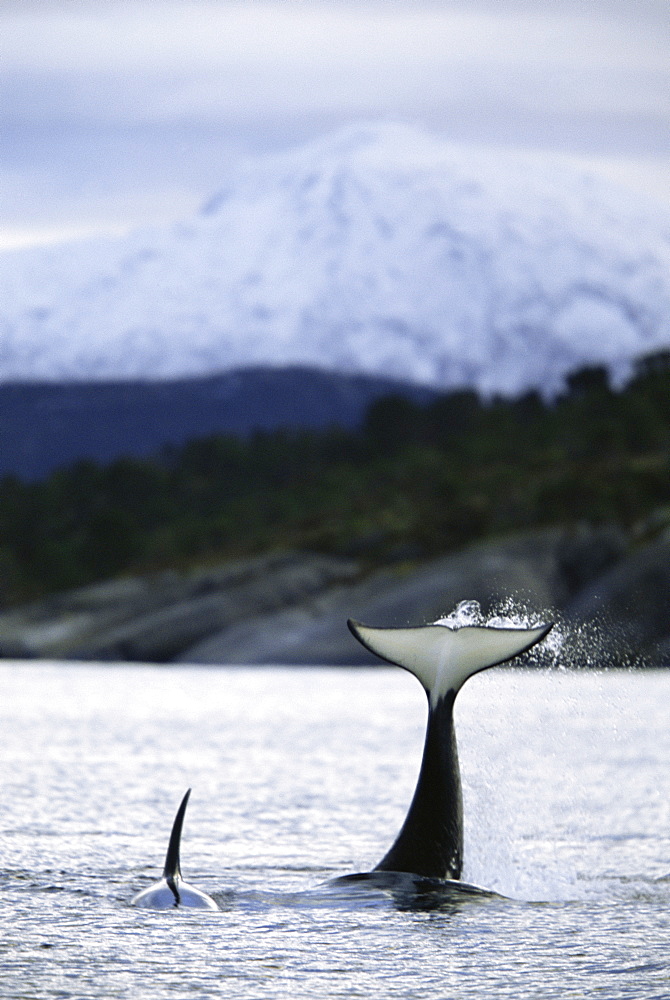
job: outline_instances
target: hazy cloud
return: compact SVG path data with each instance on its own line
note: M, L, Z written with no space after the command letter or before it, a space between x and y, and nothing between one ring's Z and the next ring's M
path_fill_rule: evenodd
M666 0L594 0L588 5L567 0L526 0L455 2L281 0L103 0L62 4L31 0L5 0L0 11L0 183L13 169L12 184L20 186L21 173L39 190L39 176L46 170L53 191L60 170L63 195L73 193L65 163L73 156L88 165L88 186L149 185L151 173L173 187L203 191L213 171L208 159L290 144L357 117L390 117L419 122L457 141L547 149L592 156L653 158L657 170L668 164L667 134L670 121L670 6ZM108 149L116 144L126 161L109 162ZM174 159L173 174L161 160ZM31 192L23 191L27 210Z
M191 118L210 120L257 111L293 114L298 110L331 109L415 113L454 103L455 96L476 115L481 105L514 104L559 108L607 110L614 115L668 113L668 45L653 18L633 20L600 17L597 7L579 16L556 5L550 12L479 9L462 5L278 3L140 2L131 5L110 3L23 7L3 15L0 39L0 78L10 90L9 115L32 119L79 117L126 122Z

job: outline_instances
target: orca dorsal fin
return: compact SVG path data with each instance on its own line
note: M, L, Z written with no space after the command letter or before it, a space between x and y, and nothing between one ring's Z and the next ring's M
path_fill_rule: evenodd
M406 669L417 677L428 694L431 704L435 704L450 691L456 694L468 678L479 672L507 661L524 652L544 638L553 626L553 622L533 628L506 628L487 626L465 626L454 628L441 624L402 628L373 628L349 619L348 625L353 635L369 650L386 661Z
M183 823L188 802L191 792L191 787L186 792L182 800L174 820L167 851L163 873L163 878L168 879L181 878L180 857L180 847Z
M183 881L180 866L180 845L183 822L187 805L191 792L190 787L183 798L174 820L169 842L162 879L136 894L131 901L131 905L149 909L163 910L177 908L195 908L213 910L219 910L217 903L207 894Z

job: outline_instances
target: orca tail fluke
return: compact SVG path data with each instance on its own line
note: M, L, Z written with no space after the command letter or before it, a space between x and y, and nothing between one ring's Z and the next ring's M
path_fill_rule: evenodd
M182 831L185 814L191 792L191 787L186 792L181 802L173 823L164 865L163 876L165 878L181 877L180 856L180 848Z
M458 692L468 678L479 672L507 661L523 653L542 640L553 626L553 622L533 628L506 628L486 626L465 626L453 628L440 624L403 628L372 628L350 619L347 624L353 635L369 650L384 660L408 670L418 678L434 704L449 691Z
M470 626L455 628L440 624L408 628L371 628L351 620L347 623L353 634L363 645L382 659L406 669L417 677L427 692L429 707L423 757L414 795L402 828L391 848L375 868L375 872L407 873L426 878L457 880L461 878L463 851L463 827L461 783L453 715L454 702L459 690L472 675L518 656L543 639L551 628L551 624L529 629Z

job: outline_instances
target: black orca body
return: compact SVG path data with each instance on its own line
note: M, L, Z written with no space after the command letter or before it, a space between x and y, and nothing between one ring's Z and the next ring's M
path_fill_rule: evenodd
M153 909L169 909L179 907L184 907L214 910L219 909L215 901L205 893L191 886L182 879L180 863L180 847L183 822L191 791L189 787L182 800L173 824L163 871L163 878L136 895L130 903L135 906Z
M349 629L363 645L381 658L414 674L422 684L428 699L428 719L421 767L414 795L403 825L394 843L372 872L344 877L347 882L364 879L383 888L387 873L403 873L414 876L417 888L429 888L437 881L456 890L477 894L486 890L460 882L463 862L463 814L461 784L453 711L456 695L467 679L477 673L512 659L542 640L552 628L551 624L529 629L468 626L453 628L441 624L412 628L376 629L349 620Z

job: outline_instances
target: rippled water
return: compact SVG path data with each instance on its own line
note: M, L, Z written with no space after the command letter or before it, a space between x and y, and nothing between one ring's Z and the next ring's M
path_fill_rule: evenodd
M0 841L0 997L22 998L217 997L539 997L668 998L670 986L670 673L577 673L495 670L473 678L458 697L456 714L465 796L466 878L510 897L467 899L438 911L401 910L381 891L339 892L322 884L334 875L371 868L390 845L407 809L419 765L425 718L424 696L416 680L399 670L146 667L6 663L0 666L0 728L2 746ZM184 876L220 901L222 912L137 910L127 905L134 894L160 875L173 814L187 786L194 786L181 845Z

